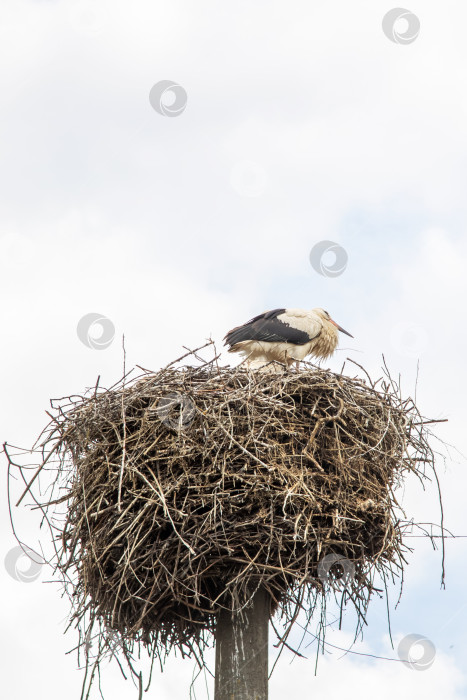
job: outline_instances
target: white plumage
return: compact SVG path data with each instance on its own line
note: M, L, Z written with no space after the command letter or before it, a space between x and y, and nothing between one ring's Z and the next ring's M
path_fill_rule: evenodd
M290 366L294 362L298 363L309 355L319 358L326 358L333 354L338 344L338 330L353 337L332 319L327 311L320 308L309 310L283 308L266 312L255 317L243 325L230 330L225 337L225 344L230 346L228 352L240 352L246 359L247 366L254 368L263 367L274 361Z

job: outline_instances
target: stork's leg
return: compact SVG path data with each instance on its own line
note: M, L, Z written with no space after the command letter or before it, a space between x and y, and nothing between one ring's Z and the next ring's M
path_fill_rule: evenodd
M299 360L296 360L295 365L297 371L299 370L300 362Z

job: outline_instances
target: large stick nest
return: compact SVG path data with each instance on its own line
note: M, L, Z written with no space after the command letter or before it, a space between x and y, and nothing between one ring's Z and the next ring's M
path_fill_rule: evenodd
M404 562L403 527L394 489L408 471L424 477L426 463L434 463L422 420L412 400L402 400L399 389L388 377L377 384L305 365L305 370L273 373L225 367L209 362L197 367L170 367L74 399L54 417L47 445L58 453L62 475L67 473L67 516L61 530L57 566L65 577L73 573L74 618L79 622L86 615L118 633L124 645L142 641L160 655L174 646L189 654L213 630L220 607L239 609L258 585L266 587L272 598L271 614L278 610L290 624L306 599L313 606L331 586L338 587L346 574L345 597L363 617L374 587L374 573L399 575Z

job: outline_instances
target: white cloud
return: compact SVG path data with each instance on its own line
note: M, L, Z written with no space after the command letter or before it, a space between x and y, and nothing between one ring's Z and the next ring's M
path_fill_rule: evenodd
M426 700L435 700L441 696L449 700L459 700L464 697L467 679L461 668L457 667L447 655L438 652L431 667L422 671L412 670L399 661L373 660L363 657L343 656L334 649L333 658L325 657L319 659L317 676L313 676L314 666L314 657L306 661L297 659L270 680L270 700L278 700L286 696L302 697L325 696L346 698L346 700L358 700L362 698L378 697L382 700L391 700L395 697L405 700L411 700L416 697L422 697ZM380 655L398 659L397 654L387 643ZM358 645L357 650L361 653L372 653L365 649Z

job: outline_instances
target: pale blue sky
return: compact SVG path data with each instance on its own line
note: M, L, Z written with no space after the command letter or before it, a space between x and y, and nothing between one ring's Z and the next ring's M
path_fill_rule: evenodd
M467 166L466 8L454 2L416 1L407 8L420 17L420 34L409 46L390 42L381 29L382 18L393 6L379 0L331 3L267 1L234 3L170 1L4 0L0 11L1 107L0 227L1 287L0 438L28 447L43 426L49 398L79 392L99 376L110 386L122 373L121 334L125 333L128 363L157 369L210 335L219 343L228 329L269 308L323 306L352 334L328 365L337 371L346 355L363 364L375 377L384 354L394 375L401 373L406 393L412 394L419 360L418 404L426 415L450 419L437 433L455 447L440 468L447 528L467 536L464 501L467 484L465 473L465 342ZM395 641L412 632L426 634L438 648L434 665L424 672L409 671L401 664L352 655L324 658L314 678L314 648L309 648L311 661L280 662L271 681L271 696L362 698L362 677L366 696L457 700L467 696L465 671L467 608L464 602L467 538L447 542L447 588L440 592L440 555L422 540L414 539L403 600L391 616ZM68 607L54 587L41 583L48 575L26 585L0 570L4 607L0 647L5 695L12 699L77 697L81 676L69 651L76 638L62 635ZM89 312L101 312L115 323L116 339L105 351L88 349L76 336L77 321ZM318 275L309 264L310 248L321 240L334 240L349 253L346 272L332 279ZM193 663L172 659L165 674L156 676L148 697L186 699ZM181 84L189 95L185 111L173 119L159 114L149 105L149 89L163 79ZM355 650L398 658L388 643L384 604L374 602L364 640ZM421 520L440 521L435 490L408 483L403 499L408 514ZM16 514L19 532L32 547L41 542L36 517L21 508ZM110 698L127 698L130 690L111 665L103 681ZM1 548L3 556L15 545L3 494ZM351 620L344 633L331 635L333 643L343 646L350 641ZM196 685L197 700L207 697L203 680Z

